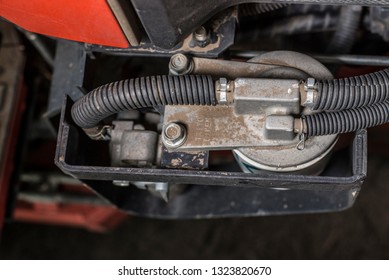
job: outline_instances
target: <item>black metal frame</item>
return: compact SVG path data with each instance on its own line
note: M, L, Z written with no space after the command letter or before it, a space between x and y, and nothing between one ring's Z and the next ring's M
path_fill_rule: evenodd
M310 176L267 173L259 174L249 174L241 172L162 169L109 167L109 161L104 161L100 142L90 140L73 122L70 113L70 109L73 103L70 99L66 98L62 110L55 161L56 165L64 172L82 180L98 193L120 208L130 213L152 217L167 218L204 218L211 217L244 216L335 211L351 207L360 189L366 175L367 157L367 138L365 130L358 131L355 135L350 155L348 159L342 155L335 156L322 176ZM174 184L191 184L180 193L174 196L168 203L146 191L131 187L117 187L112 184L113 180L141 181L152 182L168 182ZM90 156L84 157L91 150ZM97 166L103 164L107 166Z

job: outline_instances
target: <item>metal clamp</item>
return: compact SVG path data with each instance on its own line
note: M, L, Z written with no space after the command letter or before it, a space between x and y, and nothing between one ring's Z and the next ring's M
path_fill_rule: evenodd
M218 104L223 105L228 105L228 101L227 94L229 90L229 83L226 78L220 78L217 85L216 90L218 98Z
M296 147L298 149L296 150L303 151L305 148L306 135L304 133L300 133L302 134L299 134L299 142Z
M83 128L84 132L93 140L102 140L106 141L111 140L111 135L112 127L108 125L100 125L90 128Z
M305 84L304 89L306 93L306 98L303 104L303 106L310 107L312 107L314 103L316 88L315 89L316 80L313 78L308 78Z

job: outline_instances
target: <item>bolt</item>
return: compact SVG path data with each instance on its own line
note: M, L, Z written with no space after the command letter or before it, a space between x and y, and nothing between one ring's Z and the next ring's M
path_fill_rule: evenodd
M176 54L172 56L170 60L169 67L170 72L175 75L181 75L188 74L192 69L191 70L192 67L190 59L185 55L183 54Z
M194 35L193 33L194 38L197 42L200 47L205 47L209 42L209 36L207 30L202 26L201 26L195 30Z
M208 36L207 35L207 30L202 26L201 26L195 30L194 35L196 40L202 42L202 41L206 41Z
M185 127L181 124L172 122L173 123L169 123L164 127L162 135L162 139L165 145L169 148L176 148L180 146L185 143L186 137L186 131Z
M172 141L178 139L182 133L181 128L178 124L173 123L168 126L167 127L165 131L165 135L167 139L172 140Z

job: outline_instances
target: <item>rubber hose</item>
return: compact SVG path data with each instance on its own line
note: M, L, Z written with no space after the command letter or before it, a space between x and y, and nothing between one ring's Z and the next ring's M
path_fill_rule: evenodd
M337 25L336 30L327 48L326 52L333 54L345 54L350 52L354 43L361 19L362 11L362 6L342 6L341 10Z
M216 105L216 96L214 88L214 83L210 75L184 75L182 76L153 76L124 80L115 82L101 86L95 89L77 101L72 107L71 111L74 122L79 126L83 128L91 128L96 126L100 121L109 116L121 111L167 105Z
M335 112L326 112L309 115L303 117L303 121L305 122L306 134L309 137L314 136L327 135L351 132L379 125L384 123L389 122L389 101L384 101L384 102L365 107Z
M320 81L316 83L317 95L312 108L314 110L323 110L327 111L338 110L342 110L361 107L382 102L385 100L389 99L389 68L381 71L359 76L340 79Z

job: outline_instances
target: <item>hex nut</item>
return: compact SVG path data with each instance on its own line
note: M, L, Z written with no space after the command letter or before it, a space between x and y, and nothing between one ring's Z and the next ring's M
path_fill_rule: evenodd
M164 126L162 134L162 140L166 147L171 148L176 148L184 144L186 140L187 133L186 132L186 128L181 124L173 122L171 122Z
M199 26L201 27L197 28L193 34L193 37L196 42L197 42L198 46L203 47L204 47L209 44L210 39L209 41L209 36L208 32L204 26Z
M191 61L186 55L182 54L179 53L172 56L169 63L169 69L172 74L177 75L182 75L187 74L191 71L192 65Z

